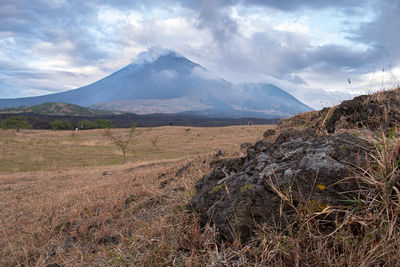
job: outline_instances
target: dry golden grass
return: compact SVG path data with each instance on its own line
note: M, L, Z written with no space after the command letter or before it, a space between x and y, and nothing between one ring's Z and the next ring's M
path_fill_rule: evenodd
M196 215L186 210L185 205L194 193L194 183L211 170L210 163L216 150L223 148L227 151L227 158L238 154L238 146L241 142L261 139L262 134L268 127L192 128L189 132L185 127L177 128L142 129L142 144L148 142L148 151L153 150L160 158L150 161L144 156L142 161L134 160L122 165L76 167L66 164L64 169L0 174L0 266L46 266L53 263L62 266L398 266L400 249L400 181L399 162L397 150L400 139L400 132L379 138L375 135L369 137L375 144L376 151L371 151L371 163L367 168L355 170L355 177L361 186L358 196L341 207L316 207L311 203L290 204L291 199L277 189L277 195L297 212L294 222L283 229L267 225L260 225L254 237L246 243L235 241L231 243L222 241L214 228L200 223ZM86 132L88 138L79 139L89 146L101 145L103 140L100 132ZM66 138L65 133L44 132L55 139L47 138L63 147L62 139ZM179 144L189 144L179 150L170 140ZM57 146L53 143L41 151L48 151L49 147L56 150ZM155 148L151 142L157 135L159 139ZM169 159L171 154L185 156L177 159ZM136 155L146 155L142 147ZM22 136L16 136L14 140L21 142ZM116 156L120 156L114 148L109 146ZM96 143L95 135L101 141ZM32 138L35 133L28 131Z
M0 246L0 266L20 265L31 266L44 266L49 263L58 263L69 266L88 264L102 266L116 263L119 259L114 254L120 253L124 257L137 257L125 259L131 263L151 261L152 257L146 254L154 251L147 251L146 246L160 246L160 236L168 215L181 208L193 187L193 181L208 171L206 162L198 160L191 170L191 178L178 178L173 180L175 172L191 159L184 160L162 161L151 163L132 163L107 167L76 168L68 171L41 172L1 177L0 209L1 213ZM162 181L169 181L164 188L159 188ZM104 169L112 173L107 175L102 175Z
M123 165L89 166L103 163L110 164L121 161L121 156L114 146L109 145L101 130L83 131L74 136L69 132L37 131L22 131L18 134L11 131L0 131L2 146L0 159L3 173L0 177L0 266L45 266L52 263L57 263L63 266L112 266L117 265L159 266L166 265L183 266L210 260L210 254L204 248L205 243L210 242L210 246L215 246L215 240L208 240L213 233L201 231L197 218L185 210L184 206L193 193L195 182L210 170L210 160L217 150L224 149L228 155L237 154L241 142L253 142L262 138L262 133L273 126L241 126L237 127L209 128L177 127L145 128L138 129L137 143L131 147L136 151L128 157L129 162ZM174 174L189 162L188 170L178 177ZM124 134L129 129L116 129L117 134ZM157 137L156 145L150 141ZM25 172L31 169L35 172Z
M18 134L13 130L0 131L0 173L5 173L68 169L74 167L108 165L118 164L122 162L121 152L103 135L104 130L91 130L75 132L67 131L21 130ZM257 125L252 127L246 126L238 126L215 128L191 127L171 127L137 128L135 138L137 142L131 145L127 155L127 161L133 161L142 160L147 161L182 158L188 155L198 155L212 152L222 149L226 151L239 151L240 142L254 142L262 137L263 131L274 126ZM130 129L114 129L115 134L126 135Z
M260 227L259 236L253 240L257 245L253 247L256 256L260 259L278 266L304 266L308 265L317 266L399 266L400 260L398 256L400 252L400 183L399 154L400 132L396 131L387 136L366 136L374 145L370 155L370 163L365 169L359 168L354 171L355 175L344 179L356 179L359 183L360 189L353 199L349 199L340 207L317 207L312 203L302 203L296 207L289 198L281 199L295 210L296 217L294 222L285 229L278 229L265 225ZM283 191L276 194L283 195Z

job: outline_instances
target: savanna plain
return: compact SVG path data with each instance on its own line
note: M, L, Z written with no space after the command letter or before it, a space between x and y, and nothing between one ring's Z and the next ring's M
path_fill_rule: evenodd
M101 130L67 131L24 130L18 132L11 130L0 131L0 266L199 266L213 263L213 256L218 257L219 249L215 247L215 228L201 227L196 214L187 211L185 205L193 195L195 182L211 170L211 164L219 150L224 150L219 157L237 157L242 155L240 144L259 140L267 129L276 128L272 125L239 126L211 128L191 127L171 127L137 128L129 145L124 164L121 152ZM125 139L130 129L111 129L114 136Z

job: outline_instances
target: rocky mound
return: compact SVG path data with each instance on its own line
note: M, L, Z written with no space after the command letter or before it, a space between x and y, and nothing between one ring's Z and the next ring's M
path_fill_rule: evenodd
M198 212L204 220L216 225L219 231L225 238L232 240L239 237L243 240L250 238L252 228L258 223L265 223L283 226L292 221L293 211L289 206L281 205L290 194L291 202L296 205L306 202L312 202L318 210L331 205L344 205L343 200L349 197L358 188L357 181L341 181L345 177L351 175L351 169L355 166L365 166L369 143L358 135L347 133L317 137L313 131L303 131L289 130L279 135L275 142L271 143L260 141L248 149L248 154L247 158L228 160L220 164L210 173L197 182L196 186L197 192L191 201L190 206Z
M386 132L399 123L400 119L400 89L395 89L397 90L381 92L371 95L365 95L357 97L352 100L344 101L331 112L332 115L326 120L325 127L328 133L334 133L336 129L348 128L366 128L375 131L381 129Z
M278 127L283 130L292 127L311 128L317 130L321 133L335 133L336 130L341 129L366 128L373 131L382 130L386 132L390 131L400 120L400 88L389 91L384 91L369 95L362 95L348 101L344 101L339 105L329 108L325 108L319 111L308 112L297 115L288 119L281 120Z
M400 88L367 96L360 96L332 108L301 114L286 120L282 120L278 128L279 136L272 142L265 141L274 139L275 132L265 132L264 141L260 141L247 149L247 157L223 161L216 165L215 169L197 182L196 187L197 191L188 206L198 212L204 221L213 224L226 239L231 240L238 238L245 240L251 237L254 227L263 223L283 227L294 221L295 216L294 211L300 205L312 205L317 212L329 206L345 205L346 199L354 197L359 191L358 181L349 178L357 167L366 168L372 144L364 137L354 131L337 130L366 128L371 133L389 132L400 120Z

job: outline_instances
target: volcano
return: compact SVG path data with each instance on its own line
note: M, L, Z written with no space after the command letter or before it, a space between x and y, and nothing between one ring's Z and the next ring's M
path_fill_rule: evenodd
M298 113L313 110L285 91L271 84L258 83L234 84L212 73L205 68L195 63L173 51L161 49L151 49L140 54L134 62L104 78L89 85L76 89L58 93L34 97L7 99L0 99L0 108L37 105L47 102L60 102L101 109L131 112L139 114L162 113L168 114L178 113L218 117L250 117L267 118L288 117Z

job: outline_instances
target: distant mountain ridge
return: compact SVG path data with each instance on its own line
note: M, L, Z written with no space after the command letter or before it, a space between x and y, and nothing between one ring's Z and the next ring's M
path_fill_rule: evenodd
M151 49L147 52L141 53L133 63L94 83L77 89L59 93L35 97L12 99L0 99L0 108L9 107L37 105L46 102L61 102L75 104L80 106L123 111L141 114L158 113L180 113L205 116L234 117L243 117L247 116L263 118L286 117L302 112L313 110L283 90L273 85L260 83L235 85L215 75L199 65L172 51L156 49Z

